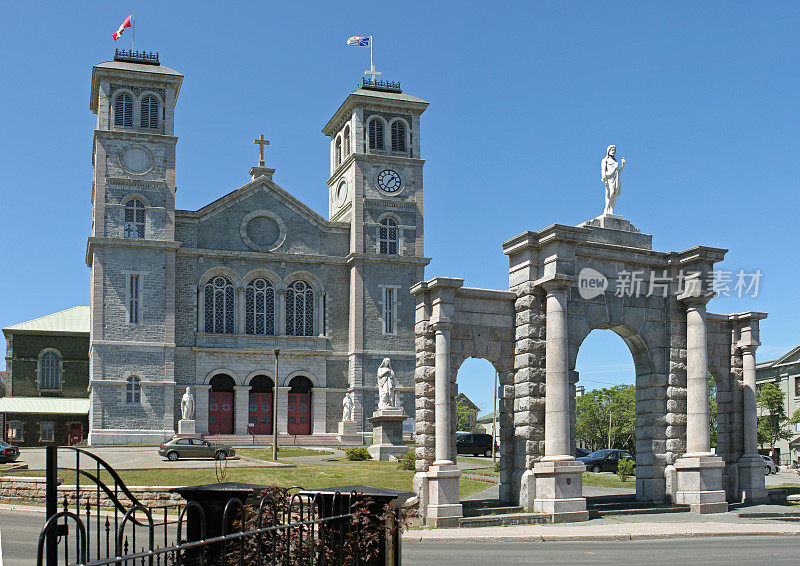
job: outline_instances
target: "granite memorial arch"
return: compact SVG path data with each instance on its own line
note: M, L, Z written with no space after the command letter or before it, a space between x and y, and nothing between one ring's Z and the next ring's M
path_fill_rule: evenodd
M503 251L509 258L509 291L464 288L462 279L437 277L411 287L416 299L416 464L415 489L420 497L420 512L427 525L454 525L461 516L455 449L455 402L457 369L466 357L486 357L499 372L500 462L500 499L559 521L585 520L588 516L582 490L583 464L574 459L575 364L581 343L593 329L611 329L625 341L633 357L636 373L636 499L689 505L697 513L727 511L729 501L766 501L762 461L756 451L755 357L759 323L767 314L752 311L727 315L707 313L706 305L714 296L714 264L722 261L727 250L699 245L676 253L652 250L652 238L612 211L619 192L619 171L602 216L576 226L555 224L537 232L525 232L503 243ZM710 370L717 380L718 440L716 452L710 445L708 375ZM603 164L604 176L615 156L610 146Z

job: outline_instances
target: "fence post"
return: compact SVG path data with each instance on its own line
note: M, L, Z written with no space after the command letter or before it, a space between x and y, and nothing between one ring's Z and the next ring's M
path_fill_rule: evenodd
M45 486L46 494L46 521L58 513L57 473L57 445L48 445L46 448L46 482ZM48 530L46 545L46 562L47 566L57 566L57 533L55 527Z

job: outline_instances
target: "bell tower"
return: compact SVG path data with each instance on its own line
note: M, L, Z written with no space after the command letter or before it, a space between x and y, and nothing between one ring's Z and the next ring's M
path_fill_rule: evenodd
M409 291L412 284L424 279L424 266L430 261L424 257L423 234L423 167L425 162L421 155L420 118L428 105L426 101L402 92L399 83L377 80L373 77L361 80L322 130L330 138L329 220L348 223L350 227L350 256L349 391L354 393L356 421L368 426L364 417L370 417L375 407L371 396L378 362L376 351L414 351L413 324L413 300ZM391 360L399 374L404 372L403 365L407 363L413 376L413 356L411 360ZM413 404L407 409L413 414Z
M183 77L176 71L161 65L158 54L117 50L113 60L93 66L89 109L98 116L92 151L94 170L92 197L92 225L85 259L91 270L90 389L90 444L149 443L162 439L165 431L174 430L174 390L173 357L175 345L175 264L177 244L175 240L175 158L174 111Z

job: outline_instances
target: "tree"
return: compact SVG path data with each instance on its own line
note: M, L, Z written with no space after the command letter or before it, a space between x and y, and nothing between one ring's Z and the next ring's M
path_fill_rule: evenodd
M718 411L716 398L717 388L713 375L709 372L708 375L709 401L710 436L711 446L716 448L717 444L717 419Z
M458 398L456 404L457 430L474 432L474 428L476 427L476 410L466 402L464 398Z
M757 420L758 440L762 447L767 443L774 454L775 446L780 440L788 440L792 436L787 426L789 421L784 403L785 395L777 383L769 382L764 384L758 389L757 398L757 404L761 413Z
M625 449L632 452L635 450L635 385L620 385L613 387L593 390L577 398L576 406L577 414L577 424L576 437L594 448L604 447Z

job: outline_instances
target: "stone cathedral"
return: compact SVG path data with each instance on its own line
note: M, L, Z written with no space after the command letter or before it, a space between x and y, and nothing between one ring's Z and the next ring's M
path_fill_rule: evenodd
M89 444L156 443L175 434L182 395L188 385L196 397L197 433L242 436L271 434L275 425L281 435L315 435L317 442L333 439L342 416L343 397L350 393L359 433L371 429L367 419L377 407L376 371L384 357L390 357L398 382L398 401L408 415L414 415L414 301L409 289L424 277L423 222L423 164L420 149L420 118L428 103L402 92L398 83L365 80L345 99L321 131L330 138L329 210L324 218L277 184L263 158L263 135L258 141L262 157L239 188L220 188L220 198L197 210L176 209L176 109L184 76L160 64L157 54L117 52L114 60L93 66L90 108L98 116L93 145L92 225L85 258L91 272L90 385ZM277 424L273 422L273 402L277 403Z

